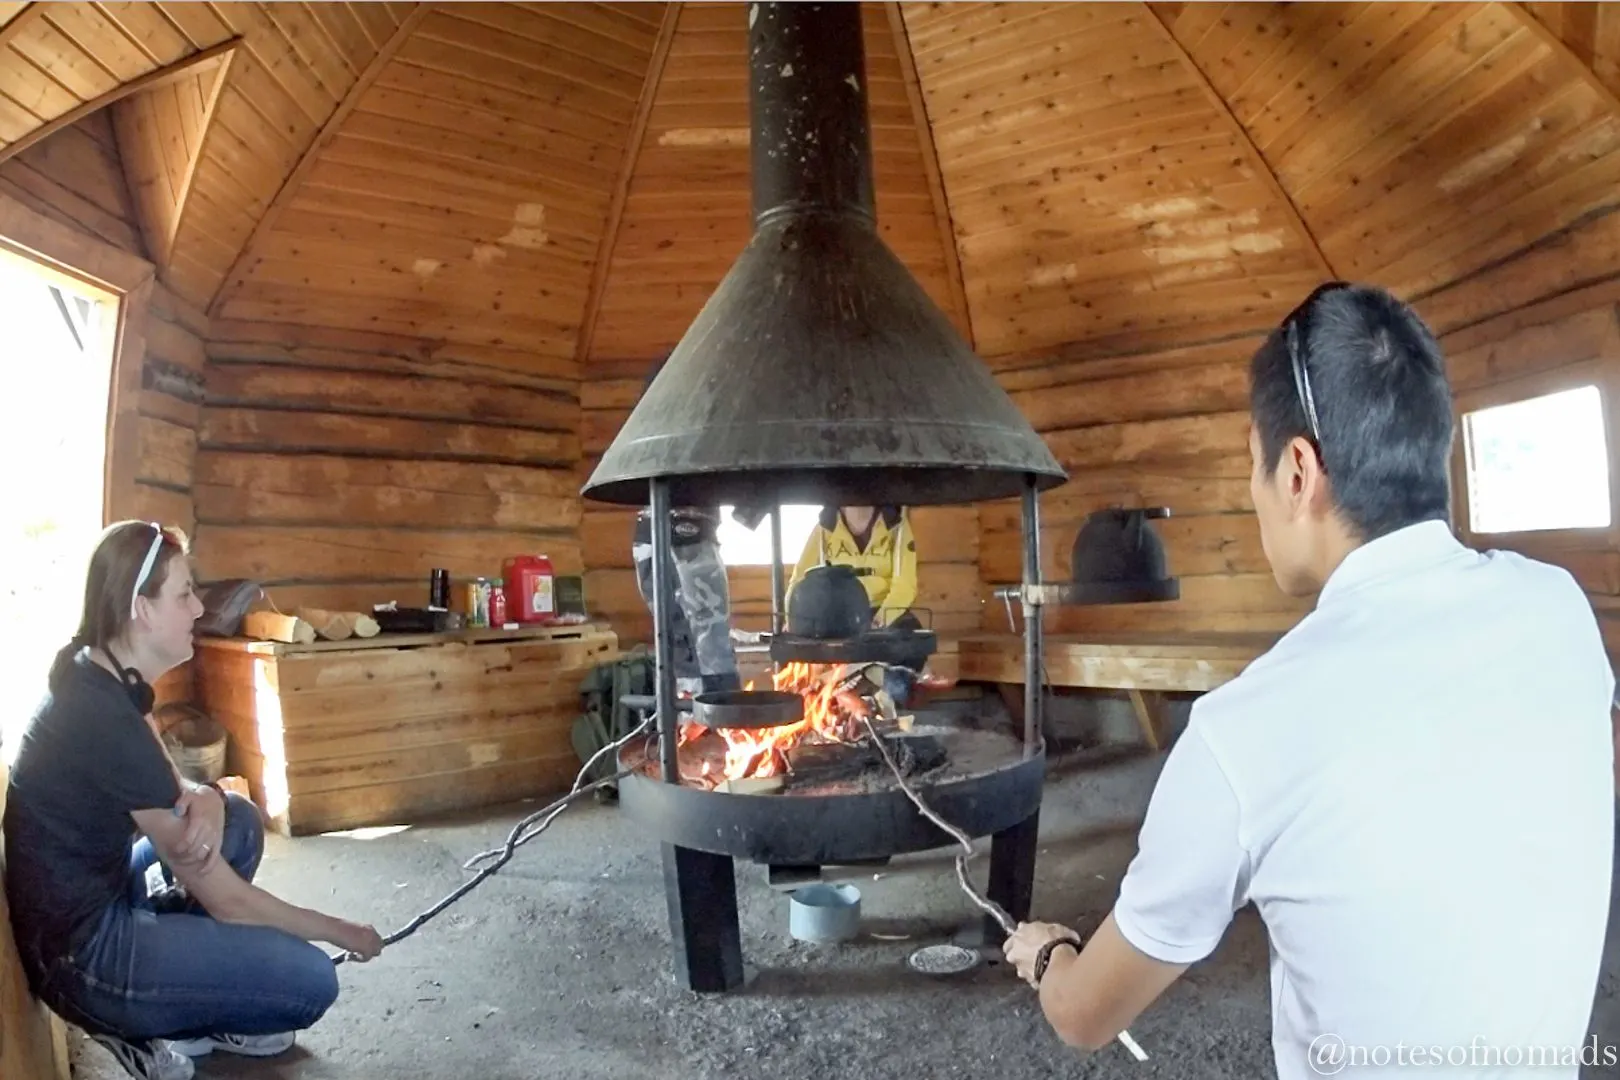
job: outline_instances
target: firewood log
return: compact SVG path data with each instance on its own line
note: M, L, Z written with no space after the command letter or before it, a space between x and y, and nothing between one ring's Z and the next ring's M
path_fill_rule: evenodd
M318 636L326 640L345 640L354 634L354 626L351 614L323 609L300 607L295 610L295 615L312 626Z
M371 616L357 611L336 611L314 608L298 608L295 613L313 626L318 636L326 640L345 640L350 637L369 638L377 635L380 631L380 624Z
M297 617L274 612L256 611L244 615L241 631L245 636L262 640L307 644L315 642L316 636L314 628L309 622Z

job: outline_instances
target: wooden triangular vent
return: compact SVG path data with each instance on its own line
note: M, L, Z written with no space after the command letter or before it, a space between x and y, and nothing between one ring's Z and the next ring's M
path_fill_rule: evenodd
M149 255L160 271L167 270L191 185L234 52L228 51L211 56L174 77L117 101L111 109L127 180Z

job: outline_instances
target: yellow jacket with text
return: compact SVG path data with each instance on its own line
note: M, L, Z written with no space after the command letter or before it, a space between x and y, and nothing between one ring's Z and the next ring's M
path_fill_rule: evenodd
M822 509L817 526L808 539L792 576L789 593L807 571L823 563L840 564L871 571L860 579L876 612L873 623L878 626L887 626L909 611L916 600L918 591L916 547L908 512L902 507L878 507L863 546L836 506Z

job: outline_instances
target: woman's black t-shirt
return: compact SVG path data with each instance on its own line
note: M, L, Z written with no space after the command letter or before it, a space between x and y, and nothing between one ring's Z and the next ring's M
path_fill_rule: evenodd
M4 820L6 887L14 932L25 963L45 964L78 948L90 937L107 905L127 892L132 844L137 834L131 811L174 806L181 788L165 753L118 678L81 651L65 669L57 687L45 696L23 733L8 785Z

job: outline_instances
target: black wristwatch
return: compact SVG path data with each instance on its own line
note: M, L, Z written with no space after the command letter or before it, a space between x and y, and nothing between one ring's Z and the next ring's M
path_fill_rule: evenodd
M1038 950L1033 965L1033 979L1037 986L1041 981L1049 965L1052 954L1056 947L1065 945L1072 946L1078 955L1082 948L1082 942L1076 937L1068 936L1049 941Z

